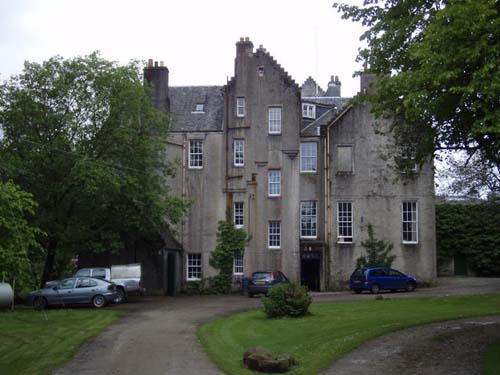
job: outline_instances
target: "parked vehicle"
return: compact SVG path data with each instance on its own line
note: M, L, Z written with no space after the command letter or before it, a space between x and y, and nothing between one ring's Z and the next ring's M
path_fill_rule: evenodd
M393 291L398 290L405 290L410 292L415 290L417 282L414 277L405 275L404 273L388 267L374 267L372 268L357 268L352 274L350 278L350 289L356 293L360 293L364 290L368 290L372 293L376 294L381 290L389 290Z
M289 279L280 271L258 271L253 273L251 277L248 281L248 297L250 298L257 294L267 294L269 289L273 286L282 283L288 283Z
M28 304L32 305L37 309L44 309L49 306L54 305L63 305L90 304L97 308L103 307L107 304L115 301L118 296L116 284L105 280L86 277L73 277L64 279L49 287L39 290L31 292L28 296Z
M121 303L126 301L129 294L145 294L146 290L143 286L142 279L142 266L138 263L133 264L119 265L113 265L109 268L98 267L92 268L82 268L75 273L74 277L84 277L82 276L97 278L113 282L117 287L118 296L115 303Z

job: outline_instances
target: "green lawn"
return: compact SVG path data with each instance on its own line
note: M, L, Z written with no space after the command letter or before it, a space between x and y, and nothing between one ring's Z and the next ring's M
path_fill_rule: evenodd
M46 374L72 357L83 342L94 336L115 321L119 316L119 312L107 309L92 310L82 309L59 309L42 312L31 310L20 310L13 312L0 312L0 375L19 375L24 374L37 375Z
M300 363L290 374L312 375L328 367L337 359L369 339L379 336L385 333L412 326L438 321L485 315L500 314L500 295L479 296L399 299L337 303L333 304L311 304L311 316L298 319L267 319L262 311L251 311L216 320L201 327L198 332L199 339L207 352L222 370L231 375L246 374L255 374L242 366L242 356L245 350L254 346L261 346L270 350L275 354L290 354L296 357Z
M500 340L487 348L486 352L482 356L481 371L483 375L498 375L499 369L499 363L498 359L500 356Z

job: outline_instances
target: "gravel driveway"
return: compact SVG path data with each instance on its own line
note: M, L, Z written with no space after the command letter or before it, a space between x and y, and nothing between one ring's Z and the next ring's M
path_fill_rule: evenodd
M117 323L84 345L69 363L53 372L54 375L90 375L127 374L152 375L166 374L173 375L211 375L222 374L203 351L196 337L196 330L199 325L215 318L247 310L260 308L261 304L258 298L251 299L241 296L202 296L198 297L180 297L174 298L146 297L115 307L127 311L124 317ZM354 363L356 370L350 368L349 372L340 372L350 367L339 368L334 372L325 372L325 374L361 374L360 368L373 369L373 362L391 364L396 355L402 358L398 363L405 365L405 374L460 374L456 372L430 372L424 371L408 372L408 368L418 368L421 358L414 358L410 355L413 351L412 346L420 344L411 338L420 336L418 329L425 330L427 326L413 328L416 332L406 334L407 330L394 333L400 335L388 339L392 346L396 339L400 350L396 353L388 352L391 361L379 361L382 357L376 350L390 334L369 342L336 363L332 370L342 361L354 358L354 362L344 362L346 367ZM441 278L436 287L420 289L413 293L392 293L390 298L409 298L435 296L478 294L500 292L500 279L462 278ZM370 294L354 295L348 292L336 292L334 293L314 293L314 299L318 302L329 302L374 299ZM462 337L466 339L471 332L481 332L476 335L480 339L486 332L499 331L500 317L493 323L474 325L465 322ZM458 336L449 336L452 341L459 336L459 329L448 329L442 323L439 329L427 331L428 335L423 335L421 345L428 346L434 339L437 343L445 332L455 332ZM469 357L463 355L451 360L452 363L469 361ZM400 373L402 368L396 367L400 370L391 369L376 371L374 373ZM364 354L365 345L371 345L370 350L375 350L371 357ZM360 351L362 357L351 357ZM461 345L468 352L471 346Z

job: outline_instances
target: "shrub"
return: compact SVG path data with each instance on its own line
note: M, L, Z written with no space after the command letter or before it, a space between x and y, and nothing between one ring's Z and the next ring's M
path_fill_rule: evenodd
M270 288L267 297L263 297L262 300L264 306L264 310L268 318L283 317L299 317L308 314L308 310L312 300L307 291L307 288L294 283L283 283Z

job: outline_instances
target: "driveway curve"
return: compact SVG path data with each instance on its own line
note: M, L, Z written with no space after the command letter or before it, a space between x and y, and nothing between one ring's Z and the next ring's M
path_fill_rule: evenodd
M108 375L112 374L127 375L158 375L162 374L175 375L195 374L200 375L212 375L223 374L208 358L197 339L196 332L198 326L215 318L261 307L260 299L256 298L251 299L241 296L202 296L198 297L149 297L133 299L129 303L115 307L126 311L125 316L118 322L92 340L84 344L72 360L62 367L54 371L52 375ZM392 293L390 298L413 298L417 297L495 293L500 292L500 279L445 278L440 279L436 287L420 289L413 293ZM374 298L372 294L354 295L348 292L313 293L314 301L320 302L354 301ZM363 367L371 367L371 364L363 363Z

